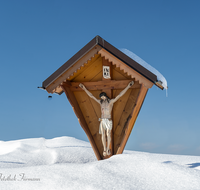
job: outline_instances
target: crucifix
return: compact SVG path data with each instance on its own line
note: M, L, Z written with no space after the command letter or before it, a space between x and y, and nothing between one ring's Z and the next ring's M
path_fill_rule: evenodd
M119 95L113 99L110 99L105 92L102 92L99 94L100 100L93 96L92 93L91 94L81 82L79 85L79 87L83 89L87 94L90 98L94 99L96 102L100 104L101 110L101 118L99 118L100 123L99 130L99 134L103 135L102 136L103 152L103 156L109 156L111 153L110 146L111 140L112 122L111 114L113 106L113 105L119 98L123 96L126 92L134 83L134 81L131 81L125 89L121 91ZM106 140L107 142L107 147L106 144Z
M99 95L100 100L93 96L81 82L79 85L79 87L83 89L87 94L90 98L94 99L99 105L100 103L101 114L101 118L99 118L100 123L99 128L99 134L101 134L101 138L103 146L103 156L109 156L111 153L112 145L111 140L113 135L112 134L113 121L112 120L112 111L113 105L119 98L123 96L126 92L134 83L135 82L131 81L124 90L122 90L120 94L117 97L113 98L112 97L112 90L110 89L102 89L102 91ZM102 82L112 81L111 80L112 73L110 72L111 70L112 64L104 58L102 60Z

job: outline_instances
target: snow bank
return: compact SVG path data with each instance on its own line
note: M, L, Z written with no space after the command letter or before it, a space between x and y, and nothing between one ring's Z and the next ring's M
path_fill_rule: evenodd
M150 71L157 76L158 81L161 81L162 82L162 86L166 89L168 88L167 85L167 81L163 75L153 67L146 62L138 56L132 52L128 50L123 48L124 49L120 49L120 51L121 51L135 61Z
M31 190L35 189L42 190L82 189L92 190L107 189L123 189L127 190L131 189L142 190L167 190L171 189L182 190L200 190L200 157L196 156L188 156L172 155L156 154L132 151L126 151L121 155L116 155L107 160L97 161L92 149L89 143L69 137L61 137L49 140L42 138L28 139L4 142L0 142L0 148L1 152L0 159L0 189L11 190L15 189L24 190Z

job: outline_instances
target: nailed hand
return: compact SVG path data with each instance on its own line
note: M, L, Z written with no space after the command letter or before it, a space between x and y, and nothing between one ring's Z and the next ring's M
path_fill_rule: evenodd
M84 89L85 86L81 83L79 85L80 88Z
M131 81L129 84L130 88L134 83L134 81Z

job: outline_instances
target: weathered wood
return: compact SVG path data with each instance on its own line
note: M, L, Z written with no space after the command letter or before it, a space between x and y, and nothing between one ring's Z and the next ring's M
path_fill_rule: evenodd
M129 119L127 123L127 128L125 132L120 145L116 153L117 154L121 154L123 151L129 137L134 125L138 115L143 103L146 96L148 90L144 85L143 83L141 86L141 87L136 103L136 104L134 108L130 118Z
M83 113L82 113L78 103L77 102L77 101L73 93L69 88L69 87L64 84L61 86L67 97L76 115L78 119L80 124L85 132L91 144L95 154L98 160L101 160L102 158L95 143L90 131L88 128L88 126L83 115Z

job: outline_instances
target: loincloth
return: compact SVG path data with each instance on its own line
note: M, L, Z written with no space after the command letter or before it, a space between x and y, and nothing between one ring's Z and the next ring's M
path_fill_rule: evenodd
M99 127L99 134L102 134L102 129L103 128L105 130L110 130L111 132L112 128L112 120L108 119L101 119ZM102 128L100 127L102 126Z

